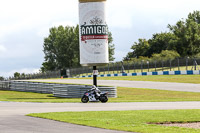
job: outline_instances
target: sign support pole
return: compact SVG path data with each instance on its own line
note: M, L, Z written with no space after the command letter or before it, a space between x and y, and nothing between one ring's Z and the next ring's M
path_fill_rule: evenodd
M97 88L97 74L94 72L98 69L97 68L96 66L93 66L93 86L94 84Z
M80 44L79 42L80 50L80 64L83 66L88 66L93 67L93 85L97 86L97 81L98 73L97 66L101 66L109 64L108 36L108 29L106 21L106 1L108 0L79 0L79 38Z

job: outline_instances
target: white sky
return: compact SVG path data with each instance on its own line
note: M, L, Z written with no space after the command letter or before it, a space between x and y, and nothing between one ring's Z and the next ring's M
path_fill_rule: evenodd
M42 51L43 47L43 39L48 36L48 31L50 27L62 25L64 26L68 25L72 26L78 24L78 0L0 0L0 76L12 76L15 71L20 72L31 73L37 71L41 66L44 59L44 55ZM129 52L132 45L135 42L140 38L144 38L148 39L152 37L152 34L168 31L167 26L169 24L174 24L182 18L186 18L189 13L195 10L200 10L200 0L137 0L139 1L131 0L107 0L107 21L109 28L113 35L115 47L115 53L116 61L121 60Z

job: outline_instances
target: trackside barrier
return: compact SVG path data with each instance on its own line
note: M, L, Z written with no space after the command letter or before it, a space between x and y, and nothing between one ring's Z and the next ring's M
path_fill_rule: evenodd
M57 97L75 98L81 98L83 96L84 92L85 92L90 89L91 89L91 86L83 85L71 85L61 84L59 85L55 85L53 91L54 96ZM108 92L108 97L116 98L117 96L117 91L116 87L98 87L100 91L104 92Z
M53 85L55 84L44 83L36 82L32 82L16 81L11 81L10 84L10 90L17 91L28 92L43 93L48 94L52 94L53 92Z
M108 74L98 75L98 77L113 77L128 76L140 76L155 75L200 75L200 70L190 70L186 71L164 71L150 72L130 73L113 74ZM77 78L83 78L94 77L91 75L87 75L89 76L81 76Z
M36 82L18 81L10 81L5 83L0 81L0 87L0 88L4 88L2 87L1 86L7 86L12 91L30 92L41 93L49 94L53 94L55 97L72 98L81 98L86 91L92 88L90 87L92 86L82 85L78 85L62 84L46 83ZM111 98L117 97L117 88L115 87L97 87L103 92L108 92L108 97L113 97Z
M0 81L0 90L9 90L10 86L9 88L9 81Z

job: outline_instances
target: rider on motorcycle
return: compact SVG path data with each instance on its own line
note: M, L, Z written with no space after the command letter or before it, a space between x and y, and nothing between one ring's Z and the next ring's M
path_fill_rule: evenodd
M93 85L91 90L90 91L94 94L96 94L94 95L99 97L101 92L95 85Z

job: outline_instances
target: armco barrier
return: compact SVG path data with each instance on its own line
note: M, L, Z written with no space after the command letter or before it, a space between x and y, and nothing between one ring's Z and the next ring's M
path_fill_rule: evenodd
M92 86L82 85L78 85L60 84L47 83L35 82L17 81L11 81L9 82L8 82L10 89L10 90L14 91L29 92L41 93L52 94L56 97L71 98L81 98L86 91L92 88L90 87ZM98 87L102 92L104 91L108 92L108 97L117 97L117 91L116 87ZM1 81L0 84L1 86Z
M81 88L85 87L82 85L70 85L60 84L56 84L58 85L54 85L53 94L55 97L59 97L72 98L80 98L81 96L81 90L80 92ZM82 94L83 96L83 93Z
M10 84L10 90L17 91L28 92L43 93L48 94L52 94L53 92L53 86L54 84L47 83L33 82L16 81L11 81Z
M85 92L90 89L91 89L91 86L83 85L73 85L59 84L58 86L58 84L54 86L53 93L55 97L59 97L72 98L81 98L83 96L84 92ZM104 92L108 92L108 97L112 97L113 98L117 97L117 91L116 87L98 87L100 91Z
M0 90L9 90L10 86L9 88L9 81L0 81Z

